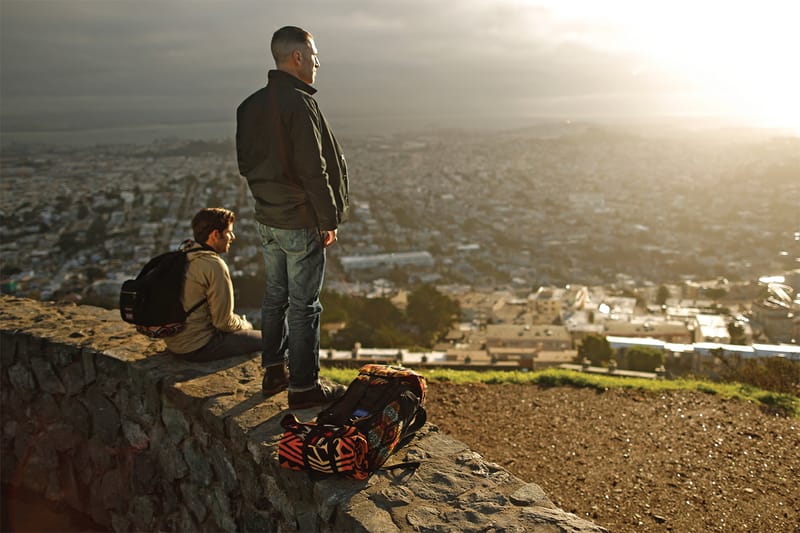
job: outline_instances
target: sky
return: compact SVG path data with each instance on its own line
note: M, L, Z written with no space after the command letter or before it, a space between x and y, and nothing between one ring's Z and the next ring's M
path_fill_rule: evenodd
M268 49L272 32L284 25L299 25L314 34L321 64L315 84L319 103L333 125L372 131L455 126L519 126L530 120L697 120L703 123L786 128L800 135L800 70L796 61L800 47L800 2L789 0L674 0L668 1L594 0L398 0L191 1L175 0L0 0L0 126L4 136L19 131L133 127L151 124L223 123L232 132L236 105L266 82L266 71L274 66Z

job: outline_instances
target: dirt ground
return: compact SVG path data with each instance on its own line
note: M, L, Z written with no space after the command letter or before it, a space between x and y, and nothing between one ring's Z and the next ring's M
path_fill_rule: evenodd
M460 385L431 382L426 403L430 421L492 462L498 463L523 480L539 484L558 507L587 518L613 532L746 532L800 532L800 420L768 414L753 404L697 392L649 393L621 390L599 391L566 387L543 388L533 385Z

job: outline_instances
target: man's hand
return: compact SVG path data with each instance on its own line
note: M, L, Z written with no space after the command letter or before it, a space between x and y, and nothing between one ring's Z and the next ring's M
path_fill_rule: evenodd
M338 228L333 230L320 230L320 234L322 238L323 244L326 248L333 244L337 239Z

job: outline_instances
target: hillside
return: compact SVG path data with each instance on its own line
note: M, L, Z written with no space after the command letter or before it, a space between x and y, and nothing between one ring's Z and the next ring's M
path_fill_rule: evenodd
M675 392L654 394L621 390L599 391L565 387L544 388L533 385L461 385L431 382L428 402L429 420L491 461L496 462L524 480L539 483L556 505L616 532L705 531L800 531L800 420L769 415L755 405L698 392Z

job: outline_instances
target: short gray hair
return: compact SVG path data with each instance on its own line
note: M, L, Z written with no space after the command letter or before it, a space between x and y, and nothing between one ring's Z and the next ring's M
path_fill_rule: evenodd
M277 66L289 59L293 51L299 48L304 48L313 37L309 32L301 28L293 26L286 26L277 30L273 35L271 42L271 52Z

